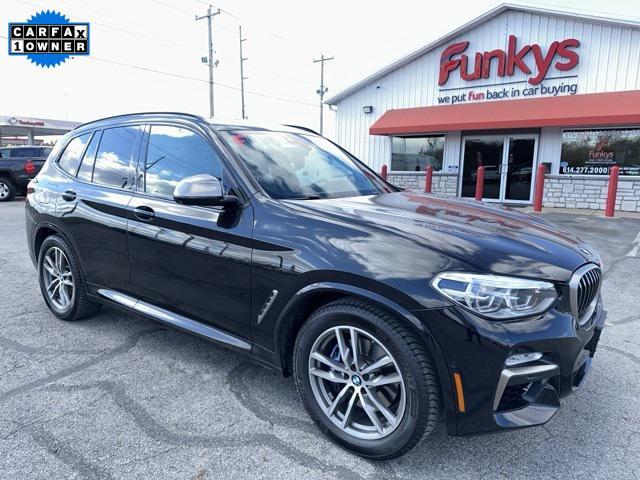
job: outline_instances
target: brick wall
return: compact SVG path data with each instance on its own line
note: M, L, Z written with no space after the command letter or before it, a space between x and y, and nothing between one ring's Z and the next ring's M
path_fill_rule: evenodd
M608 178L564 175L546 175L543 201L543 207L578 208L604 210L608 188ZM618 190L615 209L625 211L640 212L640 179L626 179L621 175L618 184Z
M424 172L408 173L389 173L387 179L391 183L396 186L410 190L423 192L425 184L425 176ZM458 174L434 172L432 182L432 193L447 196L453 197L457 195Z

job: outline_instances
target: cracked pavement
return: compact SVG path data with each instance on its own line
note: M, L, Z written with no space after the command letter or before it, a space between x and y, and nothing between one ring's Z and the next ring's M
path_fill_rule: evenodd
M604 298L608 321L589 377L581 389L564 401L562 410L544 427L471 437L449 437L442 423L428 440L403 458L383 463L366 461L341 449L321 435L304 412L292 382L240 356L198 338L119 311L104 308L96 317L74 323L59 322L47 309L38 289L36 272L27 255L24 229L23 200L0 204L0 275L3 280L0 298L0 478L100 478L211 479L234 478L362 478L604 478L631 479L640 477L640 298L640 258L626 256L640 229L640 220L627 218L609 219L552 213L544 216L577 232L600 251L605 261Z

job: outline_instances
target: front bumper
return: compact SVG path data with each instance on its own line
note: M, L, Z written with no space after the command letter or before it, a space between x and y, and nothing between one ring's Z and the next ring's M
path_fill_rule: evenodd
M544 424L559 410L561 398L571 393L581 385L588 373L605 322L600 298L588 322L580 327L569 312L551 310L540 318L513 322L492 322L483 320L455 307L439 311L420 311L419 316L428 327L441 350L441 357L447 366L440 366L440 376L445 372L451 378L456 372L461 380L464 410L462 412L456 388L443 389L448 430L450 434L461 435ZM506 365L505 361L510 355L540 351L542 358L516 365Z

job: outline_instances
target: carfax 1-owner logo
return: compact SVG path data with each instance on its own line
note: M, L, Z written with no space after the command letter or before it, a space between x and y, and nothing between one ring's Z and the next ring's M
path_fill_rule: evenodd
M74 23L57 11L43 11L33 15L26 23L9 23L9 55L25 55L30 61L41 67L54 67L62 63L71 56L82 55L88 55L90 50L89 32L90 28L89 23Z

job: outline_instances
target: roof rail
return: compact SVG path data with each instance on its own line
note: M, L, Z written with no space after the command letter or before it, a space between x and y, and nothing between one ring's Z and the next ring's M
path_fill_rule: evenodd
M124 117L131 117L139 115L179 115L185 117L189 117L201 121L207 122L205 118L201 116L193 114L181 112L160 111L158 112L141 112L122 114L96 119L76 126L73 130L75 130L84 126L108 120Z

